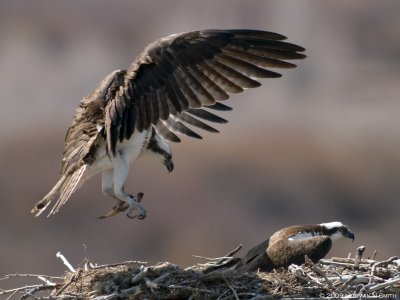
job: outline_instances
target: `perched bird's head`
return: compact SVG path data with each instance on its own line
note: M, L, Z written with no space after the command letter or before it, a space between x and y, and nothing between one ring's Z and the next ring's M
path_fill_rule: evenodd
M168 144L161 136L157 134L155 130L153 128L152 133L152 135L148 143L145 153L146 154L155 158L161 162L167 168L168 172L172 172L174 168L174 164L172 160L172 152Z
M330 236L331 239L334 240L342 238L348 238L353 240L354 242L355 237L353 233L350 231L349 226L342 224L341 222L335 221L336 222L322 223L320 225L326 235Z

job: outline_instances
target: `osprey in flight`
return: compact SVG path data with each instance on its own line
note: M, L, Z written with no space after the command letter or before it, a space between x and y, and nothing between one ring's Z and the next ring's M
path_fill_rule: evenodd
M307 225L297 225L284 228L273 234L269 239L254 247L244 256L234 268L239 271L246 272L260 271L269 272L276 268L283 267L287 268L290 264L295 264L299 265L305 262L305 254L315 263L325 256L330 250L334 241L343 238L349 238L354 240L354 235L350 230L348 226L338 222L331 222L329 223Z
M116 70L104 78L96 89L81 101L66 135L62 161L61 178L47 195L35 205L31 212L39 216L55 197L57 200L49 215L57 212L60 208L83 183L97 173L102 173L102 189L103 193L116 199L117 203L107 217L126 210L128 215L133 217L132 212L136 209L138 218L143 219L147 213L140 203L143 194L139 193L136 197L124 192L124 186L129 170L129 163L144 155L150 155L161 161L170 173L173 169L172 154L168 142L180 142L177 133L200 139L202 138L186 124L211 132L219 132L205 122L224 123L228 122L210 111L224 111L232 109L219 101L228 100L229 94L242 92L246 89L261 86L256 78L276 78L282 75L265 68L292 68L296 66L286 61L305 58L302 47L281 41L286 38L279 34L264 31L240 29L236 30L205 30L172 35L158 40L148 45L127 70Z

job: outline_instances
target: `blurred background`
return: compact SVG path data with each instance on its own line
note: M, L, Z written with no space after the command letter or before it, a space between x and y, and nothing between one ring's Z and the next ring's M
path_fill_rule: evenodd
M139 259L153 263L168 261L184 266L200 262L191 255L219 257L243 243L242 254L280 228L293 224L318 223L338 220L350 226L356 236L356 242L344 241L335 246L329 256L345 256L361 245L367 246L366 256L371 256L376 248L379 260L400 254L399 224L400 202L400 22L398 1L281 1L204 0L200 1L41 1L2 0L0 5L0 177L0 274L17 273L61 274L67 269L55 255L60 250L75 267L86 258L100 264ZM158 162L143 158L132 166L126 190L132 193L143 192L148 216L142 221L128 219L123 214L107 220L96 219L110 210L115 202L101 194L101 177L95 177L76 193L56 216L35 218L29 213L34 204L46 194L58 180L64 137L80 99L94 89L102 78L115 69L126 68L147 44L165 35L206 28L248 28L268 30L287 35L288 41L306 47L308 59L298 62L298 69L283 71L283 78L263 80L263 86L232 97L228 104L235 110L220 114L231 122L218 127L220 134L203 133L203 142L184 137L182 143L172 145L176 170L170 174Z

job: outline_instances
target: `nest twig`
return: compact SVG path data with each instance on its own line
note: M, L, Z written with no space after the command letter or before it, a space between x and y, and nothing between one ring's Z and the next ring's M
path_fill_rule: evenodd
M216 299L220 300L235 299L267 299L278 297L296 299L303 299L308 297L347 298L355 298L373 296L394 299L400 294L400 260L394 257L381 261L373 259L365 259L361 257L363 251L358 251L356 258L339 258L323 259L318 263L314 264L311 260L306 259L306 263L300 266L293 265L286 269L278 269L269 273L257 272L248 274L235 271L231 267L236 258L232 257L238 250L236 249L226 256L214 259L206 258L209 262L199 264L183 269L173 264L166 262L151 266L144 262L131 261L115 264L96 266L86 263L83 268L76 269L68 267L69 271L62 277L27 274L13 274L5 276L2 281L13 277L27 277L36 279L39 283L35 285L31 285L7 290L0 289L0 295L5 295L9 299L25 299L29 298L38 299L85 299L100 300L123 299ZM69 265L64 257L64 264Z

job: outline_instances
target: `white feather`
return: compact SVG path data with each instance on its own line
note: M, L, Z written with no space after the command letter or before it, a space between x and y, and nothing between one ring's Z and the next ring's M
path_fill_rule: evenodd
M317 236L322 235L318 232L298 232L297 234L287 239L291 241L294 240L298 240L308 238L315 236Z
M331 240L334 241L346 238L341 232L338 231L336 232L331 235L330 236Z
M319 224L329 230L330 229L342 227L343 225L342 223L338 221L333 221L335 222L323 223Z

